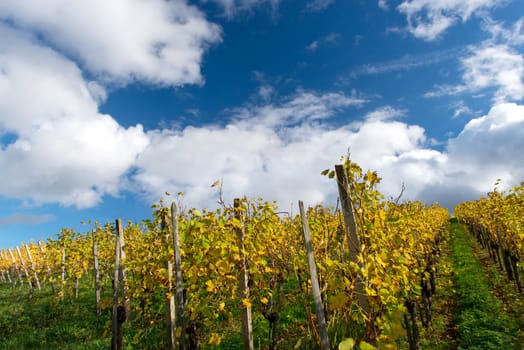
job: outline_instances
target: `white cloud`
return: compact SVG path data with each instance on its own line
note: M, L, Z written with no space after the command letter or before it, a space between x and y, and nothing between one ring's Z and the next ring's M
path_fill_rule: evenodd
M240 124L258 124L273 128L285 126L292 126L297 124L306 122L310 123L328 118L332 116L338 111L340 111L350 106L354 106L358 107L364 104L367 100L357 96L348 96L342 93L330 93L320 94L313 92L299 90L297 93L277 105L270 103L263 105L252 105L234 109L234 113L233 118Z
M403 116L405 113L405 111L396 109L390 106L386 106L377 109L373 111L366 114L365 119L365 120L370 122L377 121L385 121L393 119L399 117Z
M333 45L337 43L340 39L341 35L337 33L330 33L327 35L317 39L312 42L305 48L310 51L315 51L322 45Z
M252 11L255 7L269 6L274 16L279 6L280 0L200 0L203 2L213 2L222 7L225 17L232 18L242 13L248 12Z
M500 1L494 0L448 0L444 1L424 0L404 0L397 8L398 11L406 15L408 23L408 29L415 37L430 41L437 38L458 21L465 22L473 15L481 11L500 5Z
M524 44L524 18L519 19L514 23L512 28L508 29L504 27L503 23L498 23L488 18L487 18L483 27L483 29L491 34L493 41L501 41L506 43L509 45L519 45Z
M54 216L49 214L35 215L18 213L14 213L8 216L0 218L0 227L4 226L17 225L36 225L48 222L55 220Z
M406 55L402 57L388 61L366 64L350 73L355 76L367 74L368 75L382 74L400 71L407 71L426 66L437 64L448 60L455 59L460 52L459 50L453 49L435 51L422 55Z
M378 7L383 10L385 10L385 11L389 9L388 5L386 0L379 0L378 3Z
M402 112L387 106L368 114L362 123L351 121L340 127L331 127L324 119L355 104L353 99L340 94L317 94L301 91L281 103L246 107L237 111L226 127L188 127L181 131L159 130L150 132L151 144L140 155L137 162L137 171L133 178L151 199L159 198L166 190L173 193L185 191L187 203L192 206L214 206L217 198L217 190L209 187L216 179L223 179L225 200L230 202L233 197L245 195L261 197L267 200L277 200L285 209L299 198L311 204L335 199L336 185L319 174L321 170L333 166L350 146L352 157L366 168L377 169L385 179L382 190L391 195L397 194L402 184L402 172L398 172L397 163L412 163L409 179L414 178L422 185L411 186L406 193L414 198L425 181L430 181L428 165L440 161L441 154L424 148L426 141L423 128L391 120L394 116L400 116ZM169 162L162 161L169 158Z
M423 128L390 119L405 113L390 106L382 107L359 118L361 122L351 121L339 127L332 127L323 122L313 122L316 111L325 109L335 113L324 101L334 98L316 94L316 99L302 92L285 102L245 108L243 119L234 119L225 127L189 127L180 131L155 131L150 134L153 143L140 155L137 164L138 171L133 178L152 199L157 198L167 190L172 192L185 191L187 203L192 206L214 206L218 195L216 190L209 187L216 179L224 179L224 199L230 202L233 197L247 195L277 201L285 209L300 198L311 204L323 201L333 204L337 186L319 175L319 171L332 166L350 148L352 158L365 168L375 169L383 179L379 189L389 197L397 197L403 183L407 186L403 199L419 199L430 203L435 200L450 207L461 201L475 198L489 189L497 178L502 178L508 186L524 179L524 167L521 160L521 151L524 146L524 106L507 103L495 105L486 116L471 120L457 137L449 141L445 153L430 148ZM275 123L275 114L285 121L295 113L303 115L292 124ZM301 99L310 103L292 103ZM169 157L172 161L161 161Z
M524 147L524 106L513 103L496 104L485 116L471 120L456 138L449 140L447 150L450 160L449 166L450 172L455 174L457 181L465 180L467 184L477 191L486 192L498 178L503 179L506 186L515 184L524 179L524 164L522 160L522 151Z
M463 84L454 86L452 85L444 85L436 86L434 90L424 94L425 97L439 97L445 95L457 95L466 92L478 92L488 88L492 88L496 89L493 99L498 103L506 101L517 101L524 98L524 57L519 53L507 45L503 44L494 44L488 41L478 46L471 46L469 55L461 59L461 67Z
M37 203L55 202L80 207L88 207L97 204L104 194L116 194L120 188L121 178L132 165L137 155L148 142L140 125L125 129L109 116L98 113L98 103L105 93L100 86L85 81L79 68L73 63L50 49L40 46L33 37L0 25L0 33L4 51L0 57L0 133L12 133L16 138L10 145L2 145L0 153L0 195L16 198L31 199Z
M203 14L196 7L188 5L185 0L174 0L170 1L158 0L143 1L139 0L94 0L86 2L67 0L49 0L44 3L36 0L23 1L11 0L1 0L0 5L0 19L5 20L17 27L32 32L36 32L47 42L78 62L102 82L125 84L137 80L152 84L169 85L174 86L203 82L200 70L203 54L208 46L221 40L221 30L218 26L208 22Z
M361 164L364 169L375 169L383 179L379 189L389 197L397 197L404 183L406 187L403 199L419 199L430 203L437 199L444 205L452 206L460 201L477 197L488 190L497 177L503 178L509 186L524 177L524 167L521 160L521 151L524 146L524 107L513 104L498 104L485 116L472 120L457 137L449 141L446 151L442 152L430 148L423 128L387 118L374 118L379 114L400 115L399 110L387 106L362 116L359 123L351 122L335 128L327 123L311 123L306 115L299 124L276 126L261 119L263 115L281 114L285 103L248 109L250 123L233 119L226 127L189 127L179 131L155 131L150 133L152 143L140 156L137 162L137 173L132 179L154 200L167 191L174 193L183 190L186 194L186 203L190 206L205 207L216 206L218 191L210 186L217 179L223 179L225 200L230 203L234 197L245 195L261 197L267 200L277 200L285 211L300 198L312 205L322 201L333 204L337 189L334 183L319 175L320 170L333 166L350 146L352 159ZM311 104L316 104L323 100L321 96ZM315 109L310 106L303 111Z
M458 101L460 102L455 103L451 106L454 111L452 119L453 118L457 118L462 115L464 114L468 115L473 113L473 112L469 107L465 105L463 101Z
M463 79L468 90L477 91L489 87L496 87L497 91L494 98L498 101L511 100L519 100L524 98L524 57L505 45L489 45L476 48L472 48L473 54L461 61L464 69Z
M306 5L306 11L315 12L323 11L324 10L330 6L335 3L335 0L310 0Z
M314 40L314 41L310 43L310 44L306 46L306 49L310 51L315 51L317 50L319 46L319 42L318 40Z

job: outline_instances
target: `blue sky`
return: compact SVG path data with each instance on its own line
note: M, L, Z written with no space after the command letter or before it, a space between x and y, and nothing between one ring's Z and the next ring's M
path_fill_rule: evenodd
M400 1L282 0L124 0L79 2L67 0L30 1L2 0L0 4L0 248L8 248L30 240L51 237L67 226L83 232L91 228L82 221L112 222L117 217L138 221L150 217L150 206L168 191L174 194L183 191L185 207L214 208L219 194L210 184L221 178L225 202L244 195L279 201L281 210L291 210L299 199L309 204L334 204L337 187L319 174L324 169L333 166L350 148L352 158L364 167L378 171L383 180L379 188L388 196L396 196L405 184L404 199L438 202L448 207L486 193L499 177L506 188L524 180L524 3L519 0L404 0Z

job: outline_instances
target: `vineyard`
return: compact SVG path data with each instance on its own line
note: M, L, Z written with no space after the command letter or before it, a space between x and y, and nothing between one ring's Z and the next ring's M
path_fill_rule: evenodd
M385 198L375 187L381 180L375 172L363 170L347 158L343 164L323 172L339 189L340 201L336 208L320 206L305 209L299 202L299 213L279 212L275 204L258 199L237 199L232 206L223 203L216 211L185 209L180 195L168 206L165 199L153 206L152 218L139 222L96 224L88 234L65 229L53 239L0 251L1 288L27 292L22 302L32 303L50 293L53 305L64 305L78 300L95 321L93 326L99 333L89 349L195 349L199 348L246 349L367 349L428 348L432 333L440 326L443 333L451 328L436 311L448 302L436 297L454 288L449 280L438 282L447 273L451 275L448 256L450 252L450 220L447 209L434 205ZM493 190L486 199L460 204L455 210L458 220L469 228L494 261L507 275L509 285L522 302L522 258L524 254L524 185L505 193ZM523 338L508 337L503 343L517 349ZM5 342L10 332L4 332L2 348L13 348ZM28 348L43 346L35 340ZM430 348L446 348L447 344L434 345ZM457 337L463 334L459 324Z

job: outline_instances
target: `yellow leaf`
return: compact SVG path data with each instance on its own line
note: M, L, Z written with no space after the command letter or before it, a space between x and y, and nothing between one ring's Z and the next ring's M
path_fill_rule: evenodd
M264 305L268 303L270 301L266 298L265 297L261 298L260 302L264 304Z
M346 296L344 292L341 292L334 296L329 297L329 309L332 310L341 309L346 303L348 301L348 297Z
M338 345L338 350L352 350L355 344L355 343L354 339L350 338L348 338L344 340Z
M215 333L211 333L211 335L208 344L211 345L217 346L220 345L221 341L221 336L219 334Z
M359 345L360 349L363 350L375 350L378 349L374 346L364 341L362 341Z
M206 287L206 291L210 293L214 292L216 286L214 285L213 281L209 280L206 282L205 283Z
M244 298L243 300L242 298L242 303L244 307L249 308L253 305L252 304L248 298Z

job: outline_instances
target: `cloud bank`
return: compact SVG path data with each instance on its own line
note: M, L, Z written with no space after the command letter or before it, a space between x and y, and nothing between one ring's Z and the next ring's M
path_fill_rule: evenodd
M486 43L472 51L462 62L462 92L491 88L495 90L492 109L484 116L471 120L457 137L449 140L443 152L432 149L422 127L401 120L409 112L384 105L368 113L362 112L361 107L369 107L370 101L355 94L300 90L278 99L273 96L270 85L265 87L261 103L238 106L227 111L225 126L211 125L146 130L140 125L124 127L112 116L100 113L99 108L111 88L138 82L164 87L204 83L200 71L203 56L210 46L221 41L221 28L207 20L199 10L183 1L150 0L147 4L138 0L94 1L84 4L56 0L24 6L13 0L0 2L0 38L0 141L0 195L41 204L52 203L83 208L96 206L106 195L117 196L124 192L139 193L152 202L167 192L186 192L187 205L208 207L215 205L218 193L209 184L222 178L225 200L245 195L277 200L284 209L300 198L309 204L334 201L337 187L319 172L333 165L350 147L352 158L364 167L377 170L384 179L380 188L387 196L397 196L405 182L405 199L441 200L450 205L487 191L497 178L502 178L508 185L524 177L521 151L524 147L524 107L518 102L524 96L522 55L504 44ZM459 19L465 20L477 11L495 5L490 1L445 2L446 6L427 1L406 1L398 8L411 17L413 31L423 38L434 38ZM430 22L422 22L415 17L426 11ZM251 7L257 2L245 1Z

